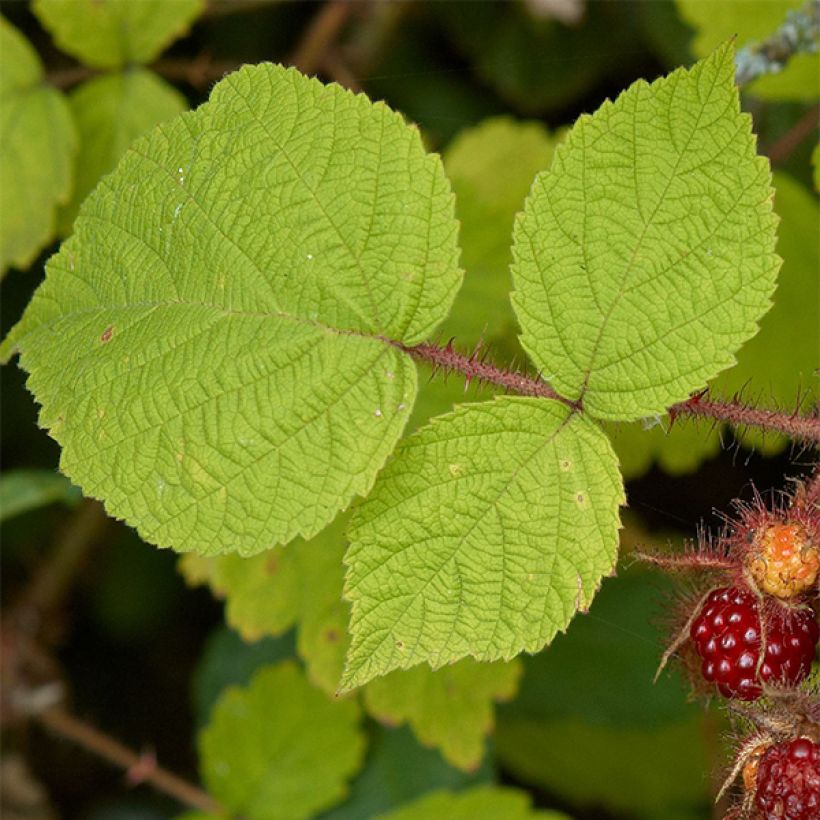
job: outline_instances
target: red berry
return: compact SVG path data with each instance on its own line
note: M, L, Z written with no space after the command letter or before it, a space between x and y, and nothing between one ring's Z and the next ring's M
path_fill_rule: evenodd
M756 777L755 804L766 820L816 820L820 815L820 745L806 738L798 738L789 742L773 745L765 752L760 760Z
M761 645L761 631L758 602L750 591L734 587L724 587L710 593L690 628L690 635L702 662L701 669L705 679L716 686L725 697L753 700L762 695L761 683L768 682L784 685L794 685L808 676L820 633L817 621L810 610L782 609L782 615L767 620L765 655L758 675L757 669Z

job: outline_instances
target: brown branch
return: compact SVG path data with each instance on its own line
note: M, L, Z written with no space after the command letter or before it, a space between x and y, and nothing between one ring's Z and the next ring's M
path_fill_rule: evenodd
M352 0L329 0L315 16L308 27L301 41L297 46L289 62L303 73L308 74L314 73L322 64L325 55L332 45L347 20L353 5Z
M54 734L71 741L93 754L126 771L132 784L147 783L186 806L212 814L225 813L220 805L202 789L159 766L151 755L139 755L118 741L79 719L57 705L34 715L34 719Z
M668 411L671 418L683 417L704 418L725 422L737 427L751 427L781 433L793 439L820 445L820 416L814 414L802 415L748 406L737 401L719 401L710 399L704 392L683 402L673 405ZM508 391L522 395L553 399L561 402L576 411L583 411L582 398L574 401L561 395L540 378L533 378L520 373L504 370L479 358L476 353L468 356L459 353L449 344L444 348L431 343L424 343L410 347L385 339L417 360L425 361L436 369L464 374L469 382L473 379L502 387Z
M791 154L820 124L820 104L817 104L804 114L785 134L772 144L767 153L771 164L778 165L788 158Z

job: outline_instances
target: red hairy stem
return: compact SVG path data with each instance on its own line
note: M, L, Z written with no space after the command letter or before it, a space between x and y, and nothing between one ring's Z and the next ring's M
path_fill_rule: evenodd
M722 421L738 427L751 427L784 434L793 439L820 445L820 417L815 413L803 415L755 407L735 401L720 401L712 399L704 392L671 407L668 411L671 418L688 417ZM426 362L437 369L464 374L468 382L474 379L498 386L516 394L558 400L576 411L583 411L582 399L574 401L563 396L541 379L501 368L478 357L476 353L465 355L456 351L450 343L443 347L430 343L409 346L385 339L417 360Z

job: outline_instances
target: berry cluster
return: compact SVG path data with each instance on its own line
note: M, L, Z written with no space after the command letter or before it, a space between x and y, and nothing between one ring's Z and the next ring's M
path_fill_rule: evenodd
M701 670L705 680L716 685L721 694L728 698L736 697L745 700L754 700L761 695L763 682L791 687L808 677L820 633L813 611L785 609L764 620L765 630L761 629L761 610L755 597L750 591L735 587L725 587L711 591L690 628L690 635L698 654L702 658ZM765 643L761 659L761 646L764 631Z

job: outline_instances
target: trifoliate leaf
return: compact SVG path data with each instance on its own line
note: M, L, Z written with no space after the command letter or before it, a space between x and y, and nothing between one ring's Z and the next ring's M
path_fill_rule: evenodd
M487 119L479 125L461 132L448 147L442 159L456 196L456 213L461 223L460 240L465 280L451 313L440 329L442 338L454 336L458 344L472 346L482 340L496 347L517 333L517 325L509 299L512 226L515 214L521 210L535 174L548 166L553 152L554 140L541 124L517 122L509 117Z
M351 688L394 669L405 669L426 661L435 669L467 655L480 660L507 660L522 651L538 651L568 624L577 609L588 606L603 577L613 567L618 545L618 508L624 497L616 460L606 437L594 424L555 401L502 397L493 402L462 406L405 440L366 501L357 511L351 524L346 596L353 604L351 624L352 642L342 686Z
M479 817L483 820L566 820L566 815L552 811L535 810L531 806L531 799L527 793L509 788L488 785L476 787L460 792L437 791L391 812L379 816L379 820L474 820Z
M156 58L172 41L186 32L191 23L204 8L204 0L114 0L34 0L33 10L42 24L52 35L60 48L90 66L98 68L115 68L136 63L147 63Z
M101 76L80 85L70 96L69 101L80 139L80 147L75 166L75 186L70 202L59 214L60 232L64 235L68 234L81 203L103 175L110 171L134 139L146 132L156 124L170 119L187 108L186 100L181 94L154 73L140 68Z
M63 476L51 471L30 469L20 469L7 472L0 476L0 523L19 514L56 502L72 505L77 503L81 497L80 491Z
M281 67L265 64L240 70L216 85L209 103L154 130L134 145L82 206L73 235L47 267L47 279L0 350L6 359L17 349L42 412L39 420L63 447L61 469L89 495L103 498L110 513L134 525L146 541L184 551L257 553L298 536L312 537L357 495L366 493L404 428L417 387L411 359L384 338L411 345L425 338L446 315L459 284L453 197L437 156L425 154L417 131L384 106Z
M230 687L213 709L211 722L198 737L202 775L209 792L232 813L254 820L298 820L309 817L341 800L347 790L346 783L361 766L365 744L359 725L359 708L355 700L334 701L309 685L294 663L285 662L257 671L247 688Z
M651 729L593 726L578 720L541 721L529 718L499 721L495 747L503 766L519 780L549 790L581 809L605 807L615 814L627 814L648 820L673 820L706 816L699 809L711 801L708 777L703 776L710 766L706 733L700 717Z
M365 689L364 700L366 711L387 725L398 725L408 722L423 745L439 748L449 764L468 771L475 769L481 761L485 736L492 731L494 720L493 701L508 700L514 696L521 671L520 662L482 664L467 659L434 671L425 666L396 672L370 682Z
M805 0L722 0L716 3L711 0L675 0L682 19L694 28L696 33L692 46L695 57L703 57L730 38L734 38L738 49L760 42L772 36L786 23L788 13L806 6ZM820 92L820 56L816 54L799 54L790 58L781 72L764 76L749 84L747 91L765 99L815 100Z
M582 116L556 151L550 170L537 178L514 232L513 303L523 330L522 343L538 367L559 392L572 399L582 398L589 414L608 419L634 419L660 413L695 390L734 362L733 353L757 331L757 323L769 307L779 262L774 253L775 227L768 161L756 155L749 117L739 113L731 48L726 45L688 71L681 69L649 85L641 80L590 116Z
M76 149L76 136L68 105L60 92L44 84L42 65L34 50L21 34L0 16L0 143L3 147L0 157L0 277L10 265L25 269L55 234L56 206L66 201L72 191L72 156Z

